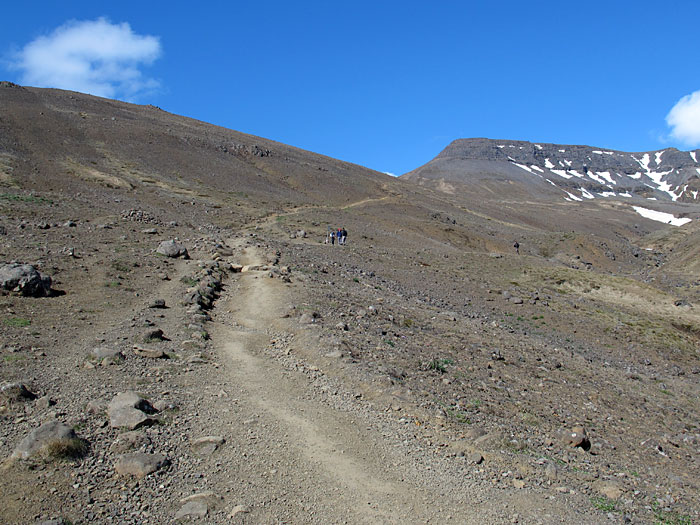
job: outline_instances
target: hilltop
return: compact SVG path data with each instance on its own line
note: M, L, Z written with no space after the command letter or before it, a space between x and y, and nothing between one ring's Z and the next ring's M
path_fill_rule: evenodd
M29 263L51 280L51 289L33 296L3 291L0 350L0 441L4 446L0 501L4 523L32 523L61 518L73 522L158 523L198 519L208 523L526 523L691 522L698 519L700 334L697 205L689 200L694 182L684 166L665 195L660 183L652 189L655 202L630 182L630 195L566 201L567 180L589 181L606 169L620 188L628 172L590 163L586 177L559 177L556 188L539 176L525 144L505 140L482 144L496 159L467 174L463 148L399 179L276 142L203 123L149 106L140 106L69 92L0 85L0 264ZM19 444L47 421L66 434L21 461ZM558 157L543 143L544 159L582 173L583 157L617 158L604 152ZM632 207L642 205L692 220L678 228L645 218ZM649 157L639 181L649 182L676 153ZM348 246L323 244L329 228L344 227L349 231Z

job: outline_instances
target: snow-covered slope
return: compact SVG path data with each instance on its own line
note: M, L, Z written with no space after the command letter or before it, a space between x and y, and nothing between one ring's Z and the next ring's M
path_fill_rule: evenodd
M429 163L402 176L410 180L435 180L464 183L470 183L487 180L514 181L522 185L534 184L539 187L544 183L566 200L577 201L600 198L638 198L651 200L693 203L700 202L700 150L686 152L671 148L651 152L631 153L590 147L489 139L460 139L454 141Z

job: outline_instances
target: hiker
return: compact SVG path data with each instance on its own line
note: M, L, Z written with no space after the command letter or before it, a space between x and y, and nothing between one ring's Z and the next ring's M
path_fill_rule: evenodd
M335 243L335 232L336 231L332 230L329 235L330 235L330 239L331 245L334 245Z
M516 254L519 254L519 248L520 246L518 241L515 241L513 247L515 248L516 252Z
M347 232L344 227L341 230L341 242L344 246L346 244Z
M341 245L342 243L342 237L341 230L339 227L338 230L336 232L336 236L338 241L338 245Z

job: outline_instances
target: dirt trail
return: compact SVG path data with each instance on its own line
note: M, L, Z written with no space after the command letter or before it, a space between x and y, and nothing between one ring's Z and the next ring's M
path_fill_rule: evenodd
M349 413L335 410L311 396L305 379L284 372L275 360L265 357L263 353L271 338L269 334L289 331L288 321L282 318L286 289L279 279L269 279L264 272L245 272L240 278L238 291L230 298L228 307L234 315L237 327L218 327L216 338L223 338L225 353L230 361L231 381L239 389L240 403L253 405L258 413L278 435L269 433L261 437L261 452L268 451L284 436L286 445L282 450L275 449L275 460L280 461L279 455L288 456L287 463L297 468L285 476L287 480L304 479L305 490L316 492L313 499L319 503L316 512L333 522L366 523L393 523L426 522L440 514L434 504L436 496L402 478L387 461L388 444ZM253 247L247 247L243 264L258 264L262 262ZM439 521L451 521L444 515ZM460 523L471 523L460 517ZM288 489L281 485L280 492Z

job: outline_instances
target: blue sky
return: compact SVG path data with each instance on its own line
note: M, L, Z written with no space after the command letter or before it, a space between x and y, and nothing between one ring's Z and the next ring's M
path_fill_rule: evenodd
M0 78L24 84L61 87L142 103L387 172L401 174L428 162L454 138L479 137L588 145L628 151L656 150L671 146L686 149L700 146L700 41L697 29L700 1L480 2L207 2L195 7L191 2L141 2L12 2L4 6L0 30Z

